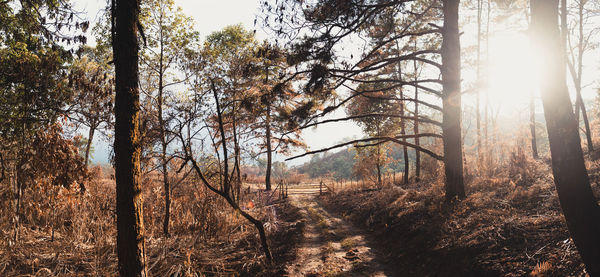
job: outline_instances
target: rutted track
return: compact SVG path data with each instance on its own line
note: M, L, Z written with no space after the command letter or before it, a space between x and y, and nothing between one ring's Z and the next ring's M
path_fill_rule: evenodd
M350 223L326 211L318 202L318 196L320 191L319 184L296 186L288 189L291 204L299 207L306 223L303 241L297 251L297 259L286 268L288 276L398 276L390 271L375 250L368 245L364 235Z

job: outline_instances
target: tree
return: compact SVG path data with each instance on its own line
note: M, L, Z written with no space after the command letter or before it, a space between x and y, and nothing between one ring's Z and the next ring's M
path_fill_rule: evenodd
M179 139L181 150L179 155L183 161L182 167L189 163L203 185L221 197L238 213L254 225L258 233L267 264L271 262L272 258L262 221L256 218L246 211L242 210L236 200L240 196L233 185L236 168L231 169L231 141L233 137L227 134L223 107L227 106L232 102L226 100L228 97L227 93L220 92L212 79L204 80L204 75L196 76L195 80L201 82L193 86L195 94L183 104L178 105L183 116L177 118L178 121L174 133ZM196 151L210 151L212 155L204 155L197 159ZM198 126L202 126L200 122L205 124L199 130L207 130L203 132L197 131L191 132L192 129L198 129ZM194 141L201 141L201 148L195 148ZM216 126L209 126L208 120L216 121ZM208 149L204 149L205 140L210 140ZM204 90L203 82L208 81L208 90Z
M535 112L535 100L534 95L535 94L531 93L529 105L530 121L529 126L530 124L531 145L532 151L532 155L534 159L538 159L539 157L537 145L536 127Z
M460 0L443 0L443 8L444 22L442 34L443 41L441 49L442 69L441 67L443 92L442 96L443 104L443 119L442 124L443 134L446 195L447 201L457 198L461 199L465 197L463 170L463 164L461 126L461 73L459 28L458 21L459 13L458 11Z
M138 84L139 80L138 72L139 46L138 40L140 3L138 0L113 0L113 21L112 40L115 69L115 139L114 143L115 163L117 231L117 252L120 276L146 276L144 229L142 207L143 209L140 178L140 154L141 156L139 121L140 108Z
M177 106L179 116L175 118L176 122L174 132L181 146L178 156L183 160L184 165L190 163L193 170L200 179L203 185L224 199L232 208L255 226L259 235L266 261L270 263L272 259L262 221L241 209L238 203L240 196L240 138L242 134L239 132L241 125L248 126L241 107L244 100L244 96L252 86L251 78L247 78L248 61L251 60L255 44L253 34L244 30L241 25L227 27L208 36L202 49L186 53L186 72L192 93L188 94ZM196 151L205 153L204 157L197 158ZM193 142L200 141L199 149Z
M591 130L586 108L581 93L583 86L582 82L584 57L586 53L596 48L596 45L591 42L592 35L597 34L600 29L596 28L589 29L589 22L593 19L597 12L589 8L590 0L584 0L576 1L575 6L570 8L576 10L576 15L575 20L568 22L568 13L570 9L566 5L566 0L561 1L561 31L567 58L567 63L571 78L575 88L575 116L578 123L580 122L580 112L583 119L588 149L590 153L594 150Z
M86 144L84 157L85 165L88 165L91 146L94 138L95 132L102 127L107 128L112 124L113 118L112 112L113 104L113 77L107 60L100 58L103 56L96 54L97 49L87 49L84 56L72 63L69 78L69 82L75 93L70 105L69 109L73 115L71 118L88 128L88 135Z
M248 64L254 76L253 90L244 96L243 108L248 112L250 117L255 119L254 129L255 135L264 137L264 144L259 148L267 154L266 162L265 185L265 190L271 190L271 174L273 161L272 154L278 150L282 153L288 153L292 147L303 147L304 143L299 138L300 132L287 132L294 123L290 121L290 113L295 107L300 94L291 87L292 81L279 82L287 76L288 67L285 50L265 42L257 48L253 60ZM262 133L255 131L262 129ZM264 114L264 120L261 119Z
M347 115L354 116L364 114L381 114L392 113L397 110L403 110L402 103L388 99L390 98L385 96L387 91L378 91L376 85L370 85L367 84L358 86L357 91L367 90L369 93L363 93L359 96L352 99L346 108ZM405 135L404 130L402 117L404 113L401 113L402 118L388 117L362 117L355 119L366 135L372 137L393 136L400 125L401 130L400 135ZM384 150L384 142L364 145L358 144L354 147L363 148L370 148L366 150L357 150L359 159L359 164L365 164L365 160L370 160L369 165L374 165L376 169L378 186L382 186L382 170L388 160ZM407 173L408 155L404 150L404 164L405 174Z
M144 27L148 47L144 47L141 59L143 81L142 90L147 97L153 110L147 112L151 117L156 119L158 130L158 141L159 147L158 154L163 180L165 213L163 224L163 233L168 237L169 231L171 196L171 182L169 178L169 163L170 159L168 151L169 144L174 140L174 136L170 135L170 125L173 116L168 114L168 105L170 97L174 97L173 88L185 81L177 77L180 65L186 51L198 41L198 34L194 29L192 19L184 15L180 8L175 8L173 0L155 0L143 2L140 18Z
M67 1L40 0L36 1L10 1L0 3L0 83L0 151L7 162L2 168L12 168L16 177L15 206L15 229L13 242L18 241L18 236L21 199L24 189L32 180L23 174L26 167L32 165L31 155L21 155L33 147L35 135L46 131L66 113L63 109L70 98L72 91L67 88L66 69L78 45L85 42L85 36L78 33L87 29L88 22L80 19ZM73 49L66 50L65 45L73 45Z
M233 25L225 28L208 36L202 49L200 55L202 65L195 68L192 73L196 85L204 88L195 88L211 91L212 87L228 97L223 98L221 109L224 122L224 129L232 139L230 141L233 145L233 174L235 178L230 183L236 187L237 196L234 200L239 201L241 182L241 148L242 138L256 132L249 127L255 118L244 111L244 106L252 107L251 95L256 94L257 89L251 77L253 73L252 67L250 67L257 44L253 33L246 30L240 25ZM214 116L210 125L216 132L219 125ZM201 70L205 76L198 76Z
M362 144L359 143L355 145L356 151L355 162L353 168L354 175L359 176L363 179L375 176L374 181L377 187L382 187L383 185L382 175L385 168L390 162L390 158L387 153L390 149L389 145L377 143L375 145L366 143Z
M568 229L590 276L600 276L600 220L600 209L592 191L583 156L577 124L567 89L566 83L565 60L561 45L561 39L558 26L558 0L531 0L531 22L530 29L534 37L536 48L541 54L538 70L540 76L539 83L548 133L552 163L552 169L560 203L565 217Z

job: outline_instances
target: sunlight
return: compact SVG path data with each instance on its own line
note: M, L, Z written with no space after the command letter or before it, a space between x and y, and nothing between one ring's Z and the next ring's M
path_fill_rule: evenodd
M524 33L511 32L509 33L499 33L490 38L489 85L488 90L491 109L498 110L501 115L515 115L525 110L528 106L530 94L534 93L537 86L537 79L534 66L536 53L531 49L529 40Z

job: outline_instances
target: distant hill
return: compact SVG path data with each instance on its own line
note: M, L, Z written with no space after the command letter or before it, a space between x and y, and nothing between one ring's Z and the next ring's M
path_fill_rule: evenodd
M322 154L313 155L310 161L298 166L294 167L300 174L307 174L309 177L314 178L322 177L330 175L337 179L350 179L352 176L352 170L356 161L355 159L356 151L353 147L349 147L336 152L326 152ZM402 146L392 143L391 151L390 155L393 161L385 168L385 172L400 172L404 170L404 166ZM415 155L414 150L409 150L409 160L412 164L415 159Z
M352 169L355 162L354 158L356 151L352 148L346 148L336 152L326 152L322 154L317 154L312 156L310 161L295 167L298 173L305 174L312 178L318 178L330 174L335 178L349 179L352 175Z

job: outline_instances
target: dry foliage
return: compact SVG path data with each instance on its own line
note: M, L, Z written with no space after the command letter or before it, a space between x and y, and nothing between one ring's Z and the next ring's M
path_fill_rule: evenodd
M95 166L92 171L85 194L81 194L78 187L43 186L40 182L24 191L22 200L23 204L19 240L15 243L10 242L15 228L13 222L15 210L12 187L0 185L0 196L3 200L0 204L0 276L13 276L28 274L39 276L79 276L83 275L112 276L117 275L116 244L116 224L114 195L115 185L111 177L112 173ZM162 185L157 176L150 175L144 178L144 212L148 269L153 276L176 276L271 275L281 267L266 268L260 255L259 241L252 227L222 200L190 178L173 188L172 229L170 238L162 235L162 219L164 215ZM268 206L264 205L265 198L254 191L245 194L242 201L256 203L250 211L265 222L265 228L272 243L277 264L293 258L293 248L301 233L302 225L297 222L297 210L283 202Z
M568 233L560 207L548 164L528 158L516 147L507 153L506 166L489 177L474 177L467 186L468 196L466 200L453 205L445 204L443 196L443 182L433 179L402 188L392 186L377 190L344 190L323 198L324 205L372 232L374 240L388 251L384 254L398 267L398 272L403 272L408 276L433 276L442 272L450 272L456 276L521 276L530 274L534 276L584 276L584 266ZM600 163L589 162L592 181L600 179ZM594 186L597 194L598 187Z

